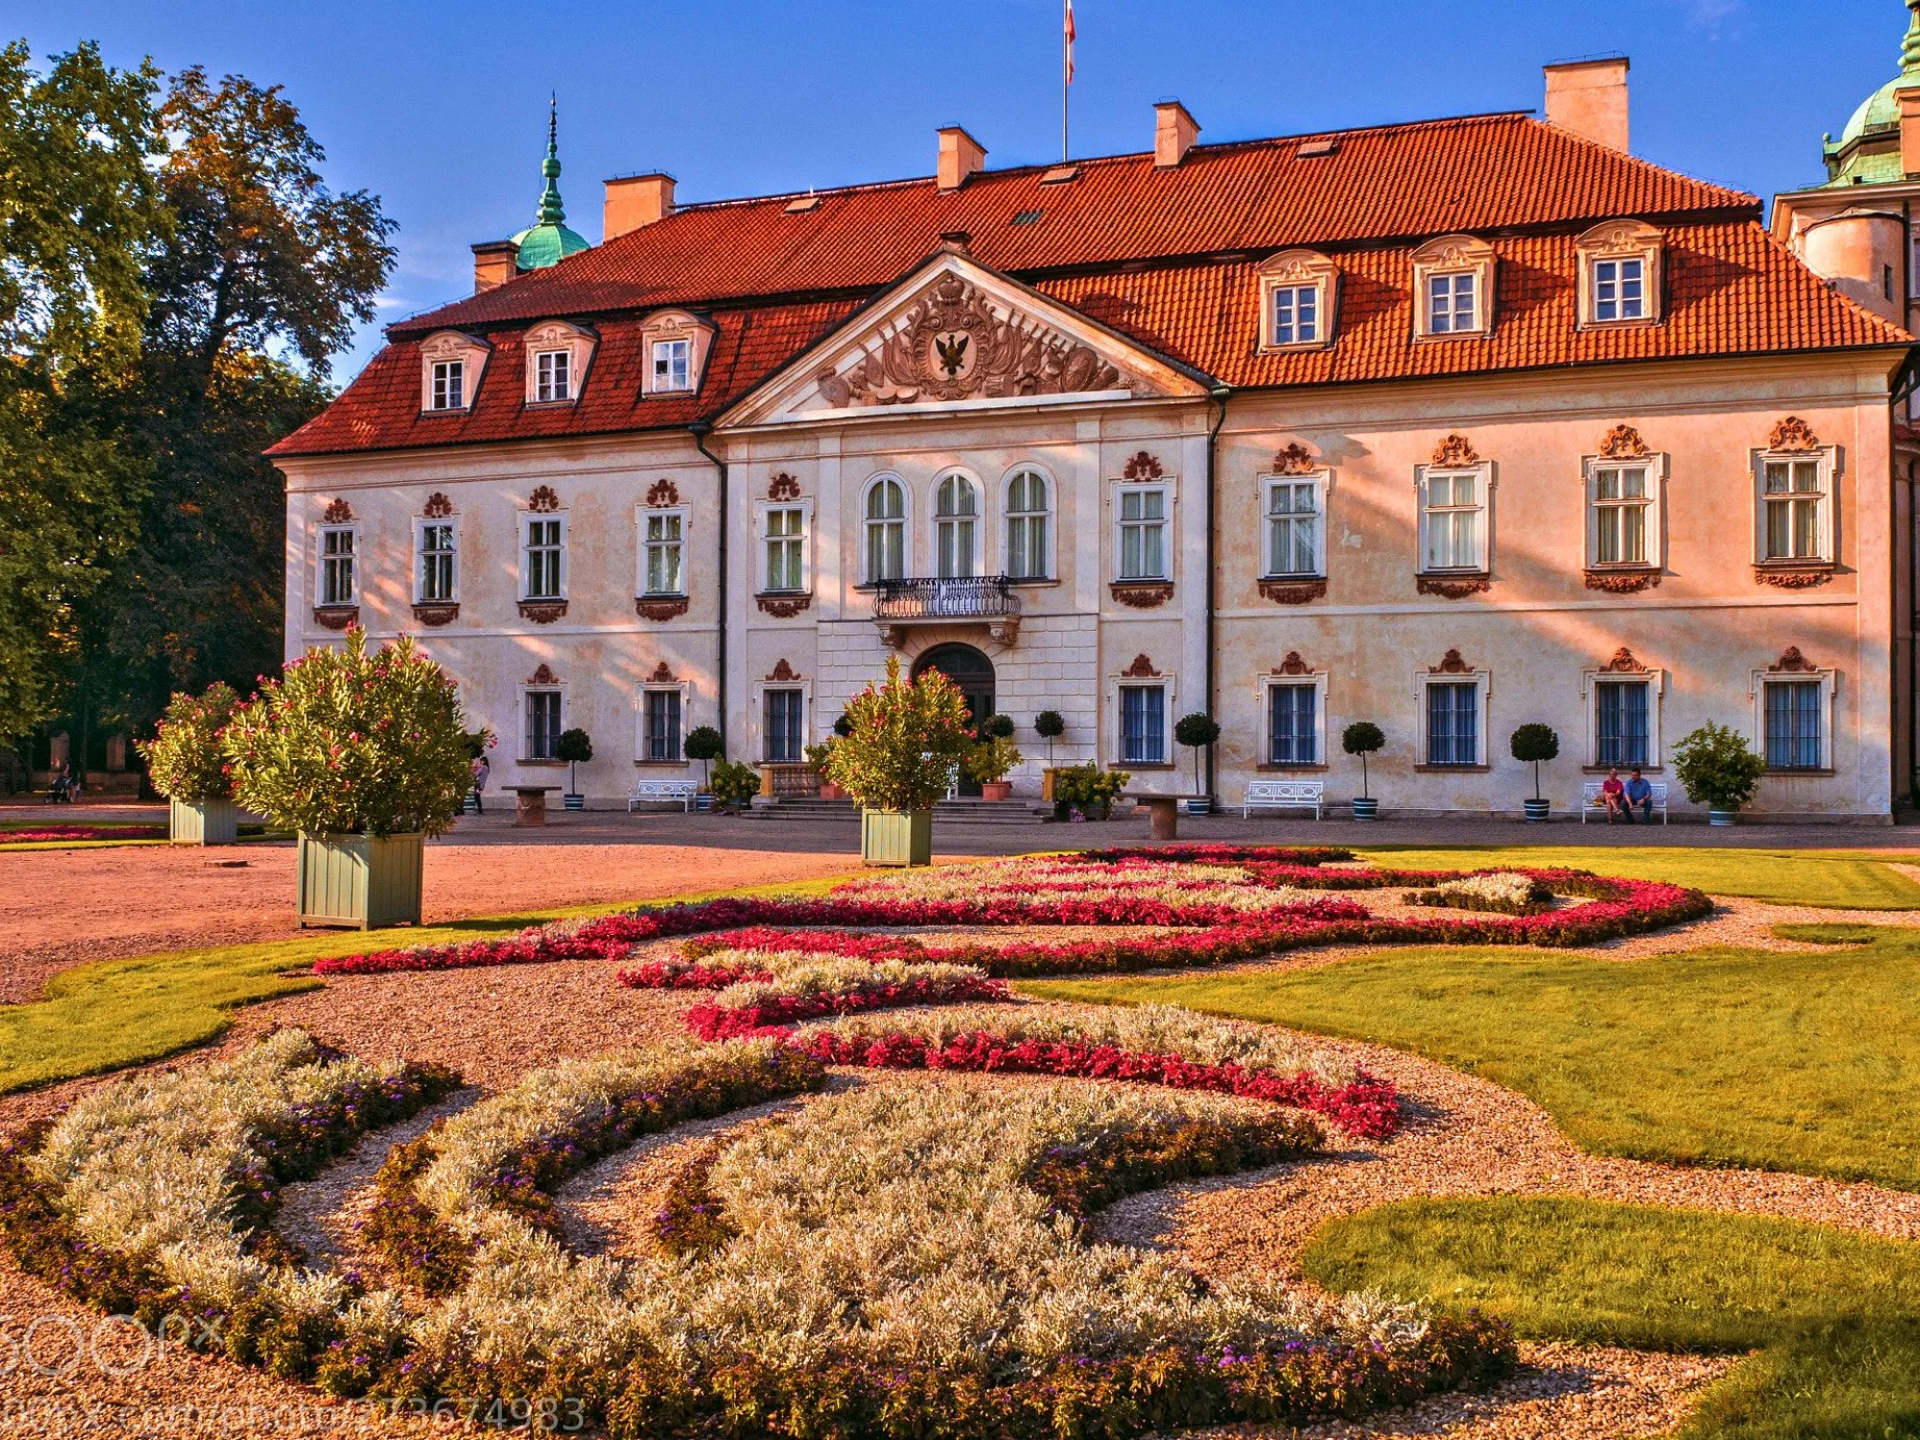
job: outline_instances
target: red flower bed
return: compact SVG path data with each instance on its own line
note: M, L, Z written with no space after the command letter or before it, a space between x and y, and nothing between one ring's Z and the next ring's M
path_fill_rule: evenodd
M801 1020L907 1006L1008 1000L1006 982L982 977L978 979L918 980L809 995L783 995L752 1006L733 1008L707 1002L690 1007L683 1018L689 1032L703 1041L788 1033L786 1027Z
M1333 1090L1308 1073L1289 1076L1227 1064L1194 1063L1175 1055L1125 1051L1113 1046L1025 1040L1017 1042L985 1031L954 1037L938 1049L924 1038L897 1031L878 1040L853 1039L820 1029L798 1043L803 1052L825 1063L873 1068L912 1068L1015 1072L1156 1084L1178 1089L1213 1091L1318 1112L1351 1134L1381 1139L1396 1133L1400 1121L1396 1087L1389 1081L1361 1073L1351 1083Z
M0 844L167 839L169 831L165 825L108 825L70 824L15 830L0 831Z

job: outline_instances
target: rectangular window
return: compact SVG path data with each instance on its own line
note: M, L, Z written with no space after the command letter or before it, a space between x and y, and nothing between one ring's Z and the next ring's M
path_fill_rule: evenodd
M1480 478L1478 472L1452 473L1430 473L1424 478L1423 497L1426 538L1425 570L1482 569L1483 506L1479 490Z
M1821 768L1822 750L1821 718L1823 685L1817 680L1802 681L1764 681L1765 757L1768 768L1783 770L1809 770Z
M1653 763L1650 751L1650 684L1645 681L1602 681L1595 684L1596 764L1611 767L1643 767Z
M535 356L536 370L535 399L540 402L571 400L571 351L561 350L540 352Z
M1165 692L1163 686L1120 686L1121 760L1122 764L1161 764L1166 762L1165 718Z
M1124 580L1163 580L1171 578L1167 563L1167 491L1159 487L1122 488L1120 495L1118 578Z
M805 546L805 512L799 508L767 510L765 538L766 558L766 591L799 591L805 588L804 560Z
M1638 257L1596 260L1592 264L1592 312L1597 322L1640 319L1645 317L1644 260Z
M652 388L656 391L684 391L691 388L690 362L691 358L691 340L683 338L658 341L653 343L653 379Z
M1316 575L1320 573L1321 539L1321 518L1319 502L1319 483L1315 480L1275 480L1267 484L1267 574L1272 576L1297 574Z
M803 753L803 692L799 689L769 689L764 692L766 759L769 763L798 763Z
M1478 682L1429 683L1426 688L1427 726L1426 763L1431 766L1471 766L1479 764L1478 709Z
M1436 335L1475 331L1475 272L1468 272L1428 276L1428 302L1429 332Z
M676 512L646 514L645 520L645 594L678 596L684 592L683 567L683 516Z
M681 740L681 719L682 697L679 689L646 690L644 697L645 752L648 760L654 762L677 762L682 759Z
M464 361L433 362L431 376L432 408L436 410L464 408Z
M1277 346L1318 341L1318 286L1276 286L1272 291L1272 320L1271 343Z
M329 528L320 530L321 574L320 578L321 606L342 606L356 604L356 534L351 528Z
M1650 502L1647 468L1642 466L1615 467L1607 466L1594 470L1595 542L1594 559L1597 564L1645 564L1648 560L1648 509Z
M526 539L524 559L525 599L534 600L563 598L563 557L564 553L562 523L559 518L529 518L526 522Z
M1823 518L1826 495L1822 486L1820 461L1810 460L1767 460L1764 465L1764 504L1765 510L1764 557L1769 560L1826 559Z
M456 598L457 556L455 529L450 521L434 521L422 524L419 529L417 596L421 602L451 602Z
M1274 684L1268 690L1269 763L1276 765L1313 765L1318 763L1316 732L1316 687L1311 684Z
M525 758L529 760L555 760L558 738L561 732L561 692L557 690L528 690L526 694Z

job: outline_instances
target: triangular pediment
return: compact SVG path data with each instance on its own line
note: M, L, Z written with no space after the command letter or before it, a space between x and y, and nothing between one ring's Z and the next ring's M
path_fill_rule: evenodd
M1203 380L1030 288L979 265L960 253L937 254L735 405L718 423L727 428L899 412L902 408L947 410L1083 400L1205 396Z

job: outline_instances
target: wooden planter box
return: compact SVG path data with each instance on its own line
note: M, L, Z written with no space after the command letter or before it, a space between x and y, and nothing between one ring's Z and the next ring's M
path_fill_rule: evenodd
M237 807L231 799L192 802L172 799L169 812L170 839L173 844L222 845L235 843L237 831Z
M298 925L373 929L405 923L417 926L421 923L424 836L417 834L380 837L365 835L313 835L301 832L297 844Z
M931 863L932 811L896 812L866 809L862 811L862 859L864 864L882 866L925 866Z

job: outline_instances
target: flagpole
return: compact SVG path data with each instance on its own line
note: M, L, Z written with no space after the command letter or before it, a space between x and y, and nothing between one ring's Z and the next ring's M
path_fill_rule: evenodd
M1071 69L1072 26L1071 5L1073 0L1063 0L1062 107L1062 164L1067 163L1069 156L1069 93Z

